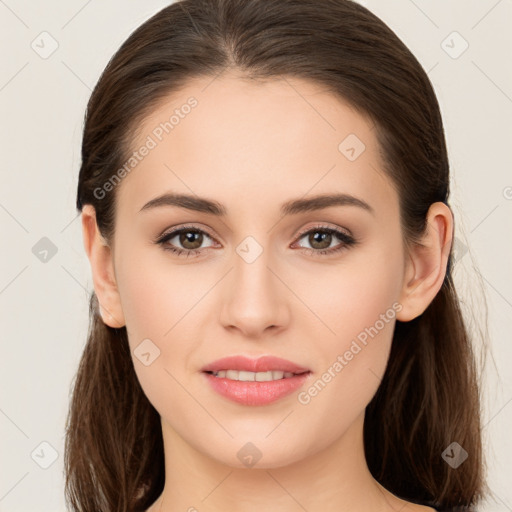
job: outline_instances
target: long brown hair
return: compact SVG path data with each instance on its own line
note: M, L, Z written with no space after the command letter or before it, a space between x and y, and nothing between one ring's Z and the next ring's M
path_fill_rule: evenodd
M108 63L89 100L85 120L76 206L79 212L86 203L95 206L98 228L108 242L114 234L115 187L106 194L103 186L129 158L134 130L161 100L196 76L216 76L229 68L255 80L290 76L311 80L338 95L375 123L375 131L387 174L399 191L401 222L406 243L418 242L426 227L426 214L432 202L449 202L449 165L441 115L432 85L418 61L389 27L363 6L349 0L183 0L167 6L134 31ZM451 252L445 279L439 292L422 315L409 322L397 322L387 369L378 391L366 409L364 428L365 453L371 474L386 488L403 499L440 508L455 507L469 511L487 492L484 475L479 380L475 355L453 283L453 256ZM165 482L163 446L160 417L143 392L135 374L125 327L117 329L105 325L99 314L97 297L93 291L90 298L90 324L88 338L74 383L67 424L65 451L66 499L74 511L144 511L160 496ZM455 469L441 455L455 441L469 454L467 460Z

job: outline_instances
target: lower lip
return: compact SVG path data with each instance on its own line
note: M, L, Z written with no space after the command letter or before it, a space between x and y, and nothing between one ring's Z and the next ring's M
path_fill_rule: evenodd
M221 395L238 403L245 405L265 405L276 401L292 393L301 387L311 374L311 372L304 373L293 377L270 381L256 382L258 381L238 381L225 378L216 377L212 374L203 372L212 388Z

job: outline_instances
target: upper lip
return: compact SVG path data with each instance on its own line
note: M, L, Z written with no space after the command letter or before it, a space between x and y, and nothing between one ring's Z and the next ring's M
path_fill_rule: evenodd
M201 368L203 372L215 372L223 370L233 370L254 372L279 371L289 372L297 374L310 371L309 369L298 365L288 360L273 356L264 356L254 359L240 355L221 358Z

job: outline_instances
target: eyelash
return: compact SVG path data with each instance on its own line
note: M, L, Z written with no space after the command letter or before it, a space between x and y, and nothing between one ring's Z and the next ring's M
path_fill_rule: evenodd
M353 237L339 230L323 225L319 225L298 234L297 241L310 233L321 232L325 232L329 234L334 235L342 242L338 247L329 249L319 250L306 247L300 247L311 255L317 256L326 254L331 255L345 250L359 243ZM154 242L162 246L163 249L179 256L183 256L187 257L199 255L203 251L200 249L182 249L166 244L167 241L182 233L190 232L201 233L213 239L213 237L207 232L194 226L184 226L178 229L162 235ZM211 249L209 247L205 249Z

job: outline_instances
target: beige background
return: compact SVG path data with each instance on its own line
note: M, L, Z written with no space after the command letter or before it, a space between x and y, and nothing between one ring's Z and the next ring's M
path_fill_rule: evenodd
M82 245L80 225L74 206L80 155L81 128L86 101L109 58L136 27L169 2L162 1L80 0L33 2L26 0L0 0L0 22L2 65L0 72L1 154L0 223L2 230L0 301L2 340L0 382L0 512L63 511L63 440L69 389L84 345L87 328L87 292L93 288L89 266ZM508 370L512 362L512 154L511 150L512 90L512 0L368 0L363 2L401 37L429 73L442 107L453 175L451 203L456 216L457 260L456 279L466 306L482 317L481 293L488 297L489 325L494 360L488 362L484 393L484 430L489 470L489 484L495 496L482 511L512 511L512 441L512 373ZM481 274L482 292L479 287L473 264Z

